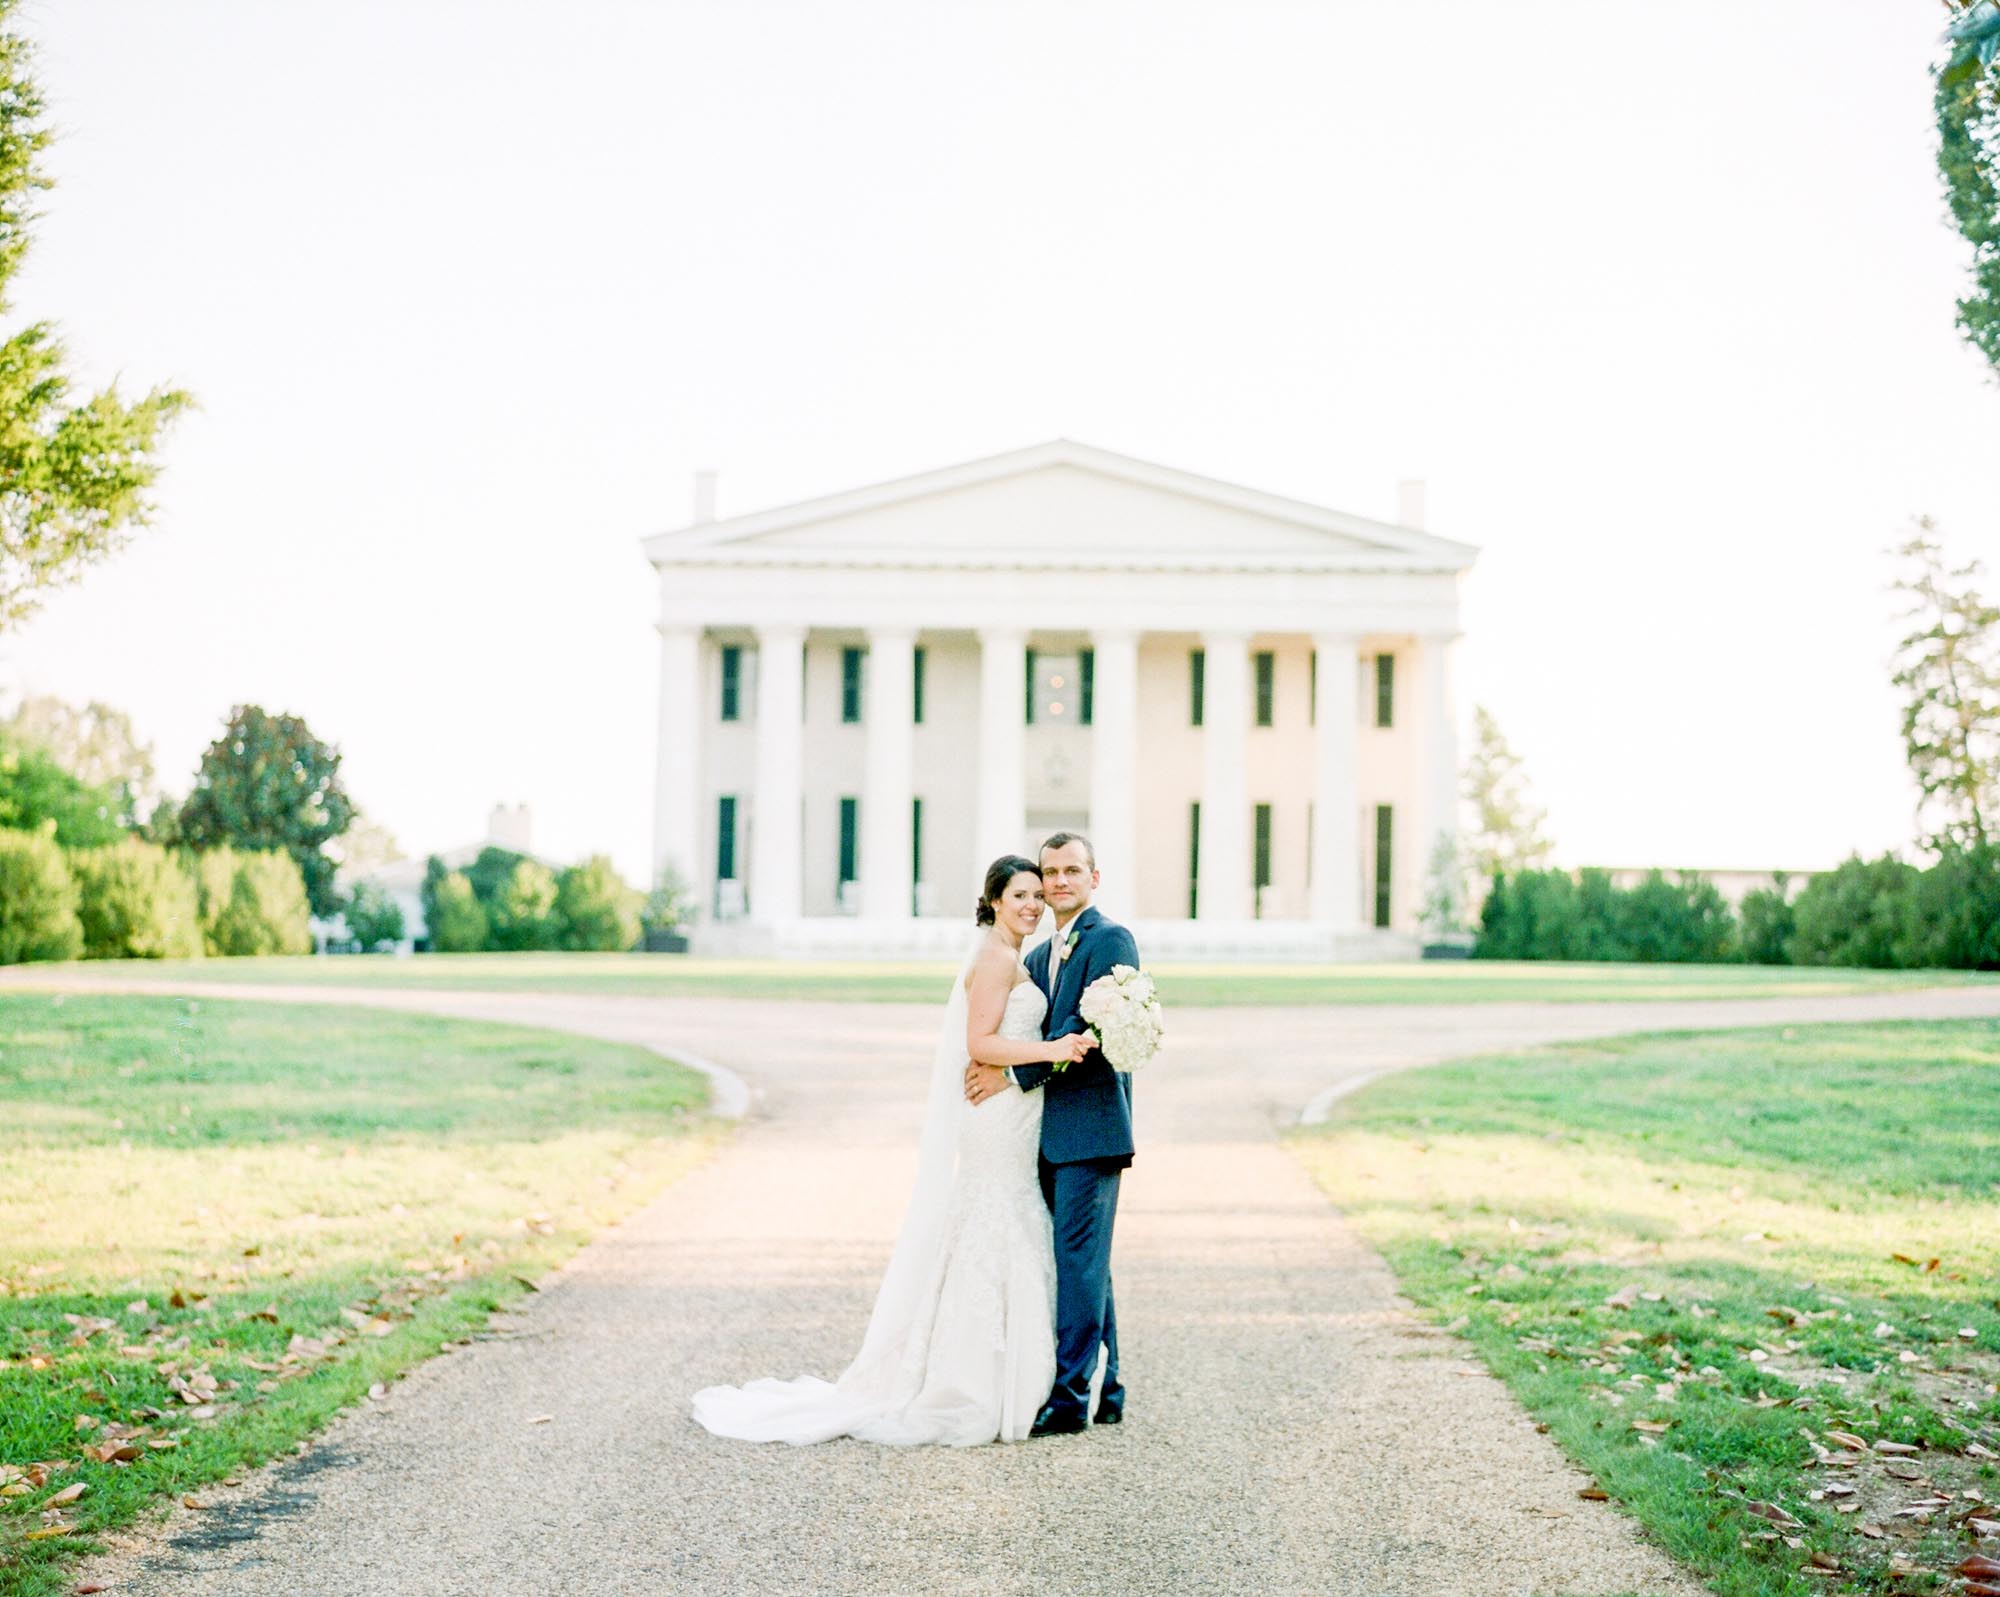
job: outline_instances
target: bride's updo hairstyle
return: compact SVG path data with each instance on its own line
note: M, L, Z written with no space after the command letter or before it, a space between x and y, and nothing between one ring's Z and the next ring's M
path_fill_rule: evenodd
M1004 892L1015 876L1025 872L1039 877L1041 873L1038 864L1020 855L1009 854L996 859L987 869L981 895L976 906L975 924L982 927L994 925L996 921L994 903Z

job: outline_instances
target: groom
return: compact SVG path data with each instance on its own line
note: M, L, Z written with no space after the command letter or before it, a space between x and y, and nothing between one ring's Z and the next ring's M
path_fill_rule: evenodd
M971 1064L966 1073L966 1097L975 1104L1012 1081L1023 1090L1045 1089L1039 1157L1040 1184L1052 1216L1057 1275L1056 1381L1030 1432L1036 1436L1082 1431L1090 1421L1090 1391L1101 1345L1106 1355L1096 1424L1119 1424L1123 1409L1110 1268L1110 1249L1121 1174L1134 1156L1130 1074L1116 1072L1100 1050L1093 1049L1083 1060L1058 1072L1045 1063L1002 1067ZM1140 964L1131 933L1090 906L1099 878L1091 845L1081 833L1057 832L1045 841L1039 854L1045 900L1055 914L1055 934L1028 953L1025 967L1049 999L1042 1032L1050 1040L1086 1031L1077 1007L1085 988L1119 964Z

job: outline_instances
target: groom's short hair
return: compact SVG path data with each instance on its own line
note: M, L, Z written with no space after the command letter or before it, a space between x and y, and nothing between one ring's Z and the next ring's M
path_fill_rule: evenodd
M1071 843L1082 844L1091 868L1096 869L1094 850L1087 836L1079 832L1059 831L1045 839L1040 848L1040 854L1052 849L1059 849Z

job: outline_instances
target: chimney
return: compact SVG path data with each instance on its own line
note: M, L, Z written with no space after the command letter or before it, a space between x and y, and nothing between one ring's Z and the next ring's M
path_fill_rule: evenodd
M700 525L715 521L717 483L718 473L713 470L703 470L695 473L694 510L694 524Z
M1405 479L1398 484L1398 525L1413 530L1424 531L1426 515L1426 484L1424 479Z
M515 805L496 804L490 812L488 824L488 842L518 853L529 853L531 846L531 811L525 800Z

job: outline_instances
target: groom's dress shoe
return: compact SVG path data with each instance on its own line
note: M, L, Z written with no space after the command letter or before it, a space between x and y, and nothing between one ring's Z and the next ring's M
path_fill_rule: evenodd
M1121 1424L1123 1416L1123 1404L1122 1398L1116 1401L1101 1401L1094 1415L1093 1423L1100 1426Z
M1085 1431L1087 1423L1084 1411L1078 1409L1058 1408L1051 1404L1045 1404L1036 1417L1029 1433L1031 1437L1076 1433Z

